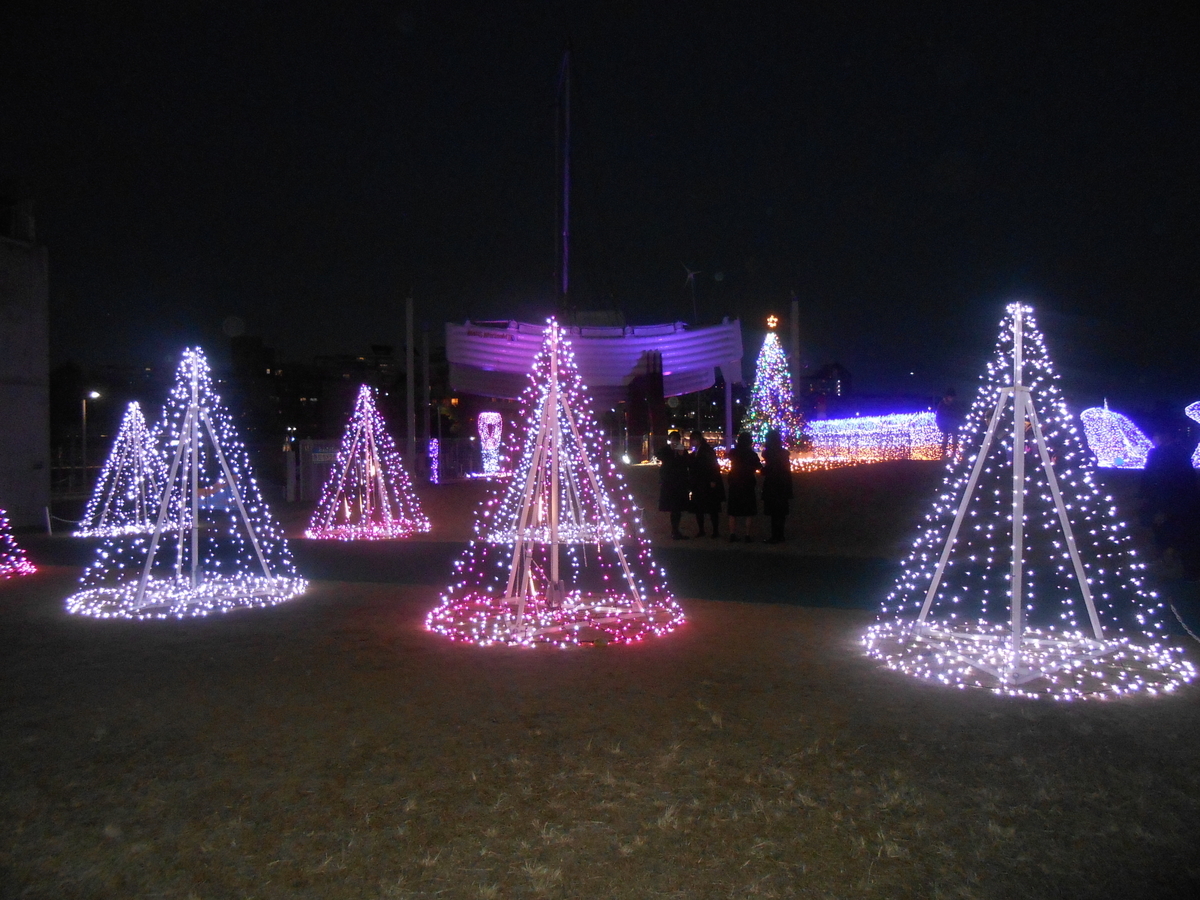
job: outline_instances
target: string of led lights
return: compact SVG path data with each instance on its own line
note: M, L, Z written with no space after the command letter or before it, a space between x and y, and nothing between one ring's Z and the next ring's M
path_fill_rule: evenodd
M1062 698L1169 692L1195 677L1195 669L1166 643L1165 604L1144 583L1145 564L1136 557L1128 527L1118 517L1113 499L1100 493L1030 307L1009 304L994 355L985 372L967 420L960 458L948 460L946 479L876 623L863 638L868 654L897 671L956 687L980 686L1005 694ZM1006 408L1011 402L1013 418L1009 432L999 427Z
M1094 407L1083 410L1080 415L1088 448L1095 458L1097 467L1140 469L1145 467L1148 453L1153 443L1128 417L1109 409L1106 401L1103 407Z
M749 432L756 447L762 448L768 431L775 430L779 432L785 446L792 450L807 449L809 438L805 421L795 406L792 382L786 354L774 329L779 320L772 315L768 320L768 330L756 362L756 373L749 404L743 417L740 430Z
M940 441L941 435L931 411L808 421L811 444L810 458L814 461L821 460L838 461L845 465L871 463L902 459L935 460L941 457Z
M429 463L429 480L431 484L440 484L440 441L436 438L429 438L428 445L427 455Z
M429 628L452 639L480 644L557 645L638 641L672 631L685 620L666 584L665 572L655 564L632 497L605 447L569 344L554 319L549 321L521 403L521 420L527 424L522 450L507 486L497 487L477 512L474 539L455 566L456 576L426 620Z
M67 611L97 617L172 618L205 615L237 608L274 605L302 594L308 584L297 576L287 547L254 479L245 447L238 440L226 410L213 389L208 363L199 347L186 349L163 414L163 431L170 460L167 477L157 505L154 531L147 535L114 535L104 540L81 580L81 589L67 598Z
M147 426L139 404L134 400L128 406L110 452L85 511L77 536L105 536L153 532L157 507L166 479L166 465Z
M0 507L0 580L6 579L18 576L34 574L37 570L36 566L29 560L23 548L19 546L13 534L10 521L6 511Z
M406 538L417 532L429 532L431 523L423 513L395 444L376 406L372 389L362 384L342 439L334 466L324 485L321 497L304 536L315 539L354 540L376 540Z

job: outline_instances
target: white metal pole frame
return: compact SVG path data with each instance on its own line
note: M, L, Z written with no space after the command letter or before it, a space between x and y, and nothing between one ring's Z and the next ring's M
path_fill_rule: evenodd
M560 389L558 367L559 335L557 323L551 323L550 345L550 378L538 420L538 429L513 537L513 549L505 599L515 602L514 633L530 630L525 620L527 605L540 602L553 609L565 605L566 589L560 574L560 551L563 540L560 519L564 513L561 492L566 489L573 519L569 540L580 540L582 504L575 479L563 471L563 426L564 421L593 493L601 520L599 533L612 540L629 592L633 611L617 618L645 616L646 609L621 544L622 533L603 500L604 493L566 397ZM533 573L533 545L545 543L549 556L549 571L540 589ZM530 636L561 630L561 626L551 625L530 631ZM606 605L603 611L611 615L617 611ZM614 621L607 616L601 621ZM546 498L547 481L550 494Z
M227 460L221 448L207 410L200 406L198 392L199 373L194 367L191 373L190 394L169 476L164 485L159 505L159 513L139 582L132 603L134 609L159 605L156 599L147 596L150 575L157 553L169 509L175 479L182 463L184 470L181 476L182 489L179 507L178 540L175 564L175 578L177 583L183 579L183 543L190 538L190 555L189 586L194 590L198 585L200 426L203 422L216 459L219 463L225 484L229 489L265 577L269 580L273 577Z
M1023 384L1023 306L1013 304L1013 384L1002 387L985 436L914 627L914 635L921 640L943 644L961 660L1011 685L1026 683L1072 664L1072 660L1093 659L1109 652L1081 559L1029 387ZM1007 665L998 666L979 659L970 647L981 648L994 640L990 635L949 630L927 620L943 575L1009 398L1013 400L1012 497L1012 562ZM1025 454L1027 426L1031 432L1048 481L1080 591L1089 616L1094 639L1031 637L1026 634L1023 600ZM1034 662L1024 648L1056 650L1057 660Z

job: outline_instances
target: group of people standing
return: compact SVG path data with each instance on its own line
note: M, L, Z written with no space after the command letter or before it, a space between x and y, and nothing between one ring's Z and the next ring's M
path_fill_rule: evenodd
M753 541L753 523L758 514L758 476L761 472L762 511L770 518L770 536L764 543L775 544L785 541L785 523L793 493L790 455L777 430L767 432L762 457L755 451L750 433L742 432L728 455L730 466L726 485L716 453L700 431L693 431L690 436L691 452L683 447L678 432L671 432L656 456L661 463L659 510L669 513L672 538L679 540L688 539L680 528L684 512L694 513L697 524L697 537L720 538L721 505L725 504L729 522L729 541ZM712 527L706 533L706 522Z

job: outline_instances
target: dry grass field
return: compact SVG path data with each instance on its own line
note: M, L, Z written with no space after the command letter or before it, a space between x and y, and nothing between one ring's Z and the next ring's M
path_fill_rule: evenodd
M650 527L672 574L697 588L680 596L690 621L677 633L642 646L555 650L484 649L452 644L423 630L423 616L436 600L438 564L464 539L477 484L425 489L427 508L439 528L389 562L387 545L350 554L342 577L315 582L307 596L277 608L185 622L105 622L68 617L61 609L79 568L60 564L0 587L0 896L39 898L644 898L924 898L1191 897L1200 883L1200 687L1158 700L1055 704L935 688L878 668L856 645L877 597L848 602L836 573L888 573L938 477L935 465L880 465L807 477L788 545L747 547L712 541L663 542L663 515L651 514ZM28 540L36 559L63 562L67 538ZM634 474L638 498L652 504L652 472ZM742 586L751 585L775 603L732 602ZM713 572L716 559L729 577L686 578L691 567ZM335 569L337 548L321 547L321 565ZM303 509L284 510L291 530L303 525Z

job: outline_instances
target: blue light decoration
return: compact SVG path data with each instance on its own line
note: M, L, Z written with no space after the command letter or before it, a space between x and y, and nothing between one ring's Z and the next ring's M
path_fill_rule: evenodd
M37 568L28 558L23 548L19 546L12 532L11 524L5 510L0 508L0 580L36 573Z
M253 477L246 449L238 439L226 410L213 389L209 366L200 348L188 348L184 354L163 414L163 434L169 461L168 474L156 506L154 531L147 535L115 535L106 539L81 578L81 589L66 599L68 612L98 617L180 618L281 603L303 593L308 583L297 576L289 551Z
M1085 409L1080 414L1087 445L1095 458L1097 467L1108 468L1141 469L1145 467L1148 453L1153 443L1128 417L1109 409L1106 401L1104 406Z
M569 645L636 642L672 631L685 619L667 586L665 572L656 565L630 492L605 447L568 341L555 320L549 321L521 403L522 420L527 424L522 451L507 485L498 485L476 513L475 537L455 566L456 576L426 620L427 628L455 640L485 645Z
M947 476L879 617L863 638L867 653L896 671L955 687L980 686L1003 694L1070 699L1170 692L1196 677L1196 669L1165 643L1165 605L1144 583L1145 564L1138 560L1127 525L1119 519L1113 498L1101 495L1089 460L1059 389L1059 382L1029 305L1009 304L993 358L987 367L965 425L961 458L947 461Z
M424 515L396 446L376 406L372 390L368 385L361 385L356 403L344 433L336 460L323 488L321 499L314 512L305 536L314 539L351 540L380 540L406 538L417 532L428 532L431 526L428 518Z
M110 452L75 535L83 537L149 533L154 529L157 507L166 479L166 465L147 425L139 404L134 400L128 406Z
M774 330L779 321L774 315L768 319L769 330L766 335L756 363L756 373L749 402L739 430L750 432L756 447L763 447L768 430L778 430L785 445L791 450L803 450L809 446L809 438L805 421L795 406L792 382L787 359L778 335Z
M428 442L429 480L431 484L440 484L440 441L436 438L430 438Z
M1185 414L1191 419L1200 423L1200 400L1189 405L1185 409ZM1200 443L1193 452L1191 459L1192 467L1200 470Z

